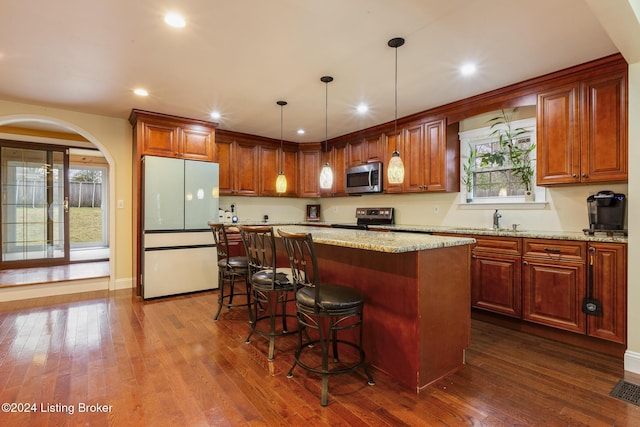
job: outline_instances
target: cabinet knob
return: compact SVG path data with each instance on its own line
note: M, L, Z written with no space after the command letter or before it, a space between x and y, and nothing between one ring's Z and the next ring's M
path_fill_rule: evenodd
M472 255L471 258L473 259L477 259L477 256L476 255Z
M572 174L573 179L574 178L578 178L578 175L576 174Z
M595 253L596 249L594 247L590 247L589 250L589 252L594 253Z
M588 174L584 173L582 174L582 178L587 178L588 176Z
M529 264L527 261L523 261L523 265L526 266L530 265Z

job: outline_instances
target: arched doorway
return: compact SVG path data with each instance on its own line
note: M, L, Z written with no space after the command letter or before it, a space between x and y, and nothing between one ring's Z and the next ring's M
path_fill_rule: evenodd
M115 264L113 254L115 243L114 210L115 166L112 156L102 143L89 132L72 123L52 117L33 115L13 115L9 116L0 116L0 138L9 139L24 147L56 147L65 146L69 148L66 152L75 157L75 170L74 175L98 171L103 177L107 178L104 187L108 188L98 195L100 202L105 201L103 211L98 213L102 228L98 234L103 250L100 256L107 259L109 279L106 286L110 287L113 282ZM93 187L94 193L91 197L95 208L96 188L95 182L90 185L83 185L83 180L75 180L79 183L75 187ZM88 153L101 153L94 158L101 158L97 165L93 160L88 160ZM81 254L83 247L82 243L75 245L76 255ZM83 261L83 256L74 256L73 262ZM78 166L78 159L86 160L83 165ZM84 203L81 198L75 197L76 202ZM88 240L97 240L94 236Z

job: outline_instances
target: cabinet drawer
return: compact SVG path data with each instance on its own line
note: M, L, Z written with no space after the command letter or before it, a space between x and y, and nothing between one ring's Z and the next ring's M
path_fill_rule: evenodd
M506 237L495 237L479 235L471 235L476 240L476 244L472 247L474 252L480 251L485 252L489 252L496 254L521 255L522 247L522 238Z
M556 261L585 262L586 258L586 242L568 241L560 240L528 239L525 238L523 244L524 249L523 256L528 257L541 258Z

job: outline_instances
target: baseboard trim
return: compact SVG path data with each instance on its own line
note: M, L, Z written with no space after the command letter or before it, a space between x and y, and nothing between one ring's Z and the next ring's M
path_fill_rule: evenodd
M48 297L61 295L105 290L109 290L109 277L101 277L96 278L50 283L25 286L10 287L0 289L0 302L5 302L12 301L35 298ZM131 280L129 280L129 287L131 287Z
M627 350L624 355L624 367L625 371L634 372L632 373L640 374L640 353Z

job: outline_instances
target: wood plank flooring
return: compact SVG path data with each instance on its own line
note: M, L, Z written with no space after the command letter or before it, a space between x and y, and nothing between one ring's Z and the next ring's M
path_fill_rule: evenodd
M270 426L274 425L315 426L640 426L640 407L609 397L609 393L624 374L622 360L473 320L471 345L466 354L467 366L432 385L418 395L400 386L382 372L373 370L376 386L368 386L361 372L330 378L328 407L319 405L320 381L317 376L296 369L293 379L285 378L293 360L296 336L285 337L277 341L275 361L267 362L267 340L256 336L249 345L244 343L249 328L245 309L223 310L218 323L212 320L217 297L216 291L144 302L132 296L130 291L115 291L4 303L0 303L0 403L30 404L33 412L0 412L0 426L64 426L68 425L113 426ZM640 383L638 375L626 374L628 381Z

